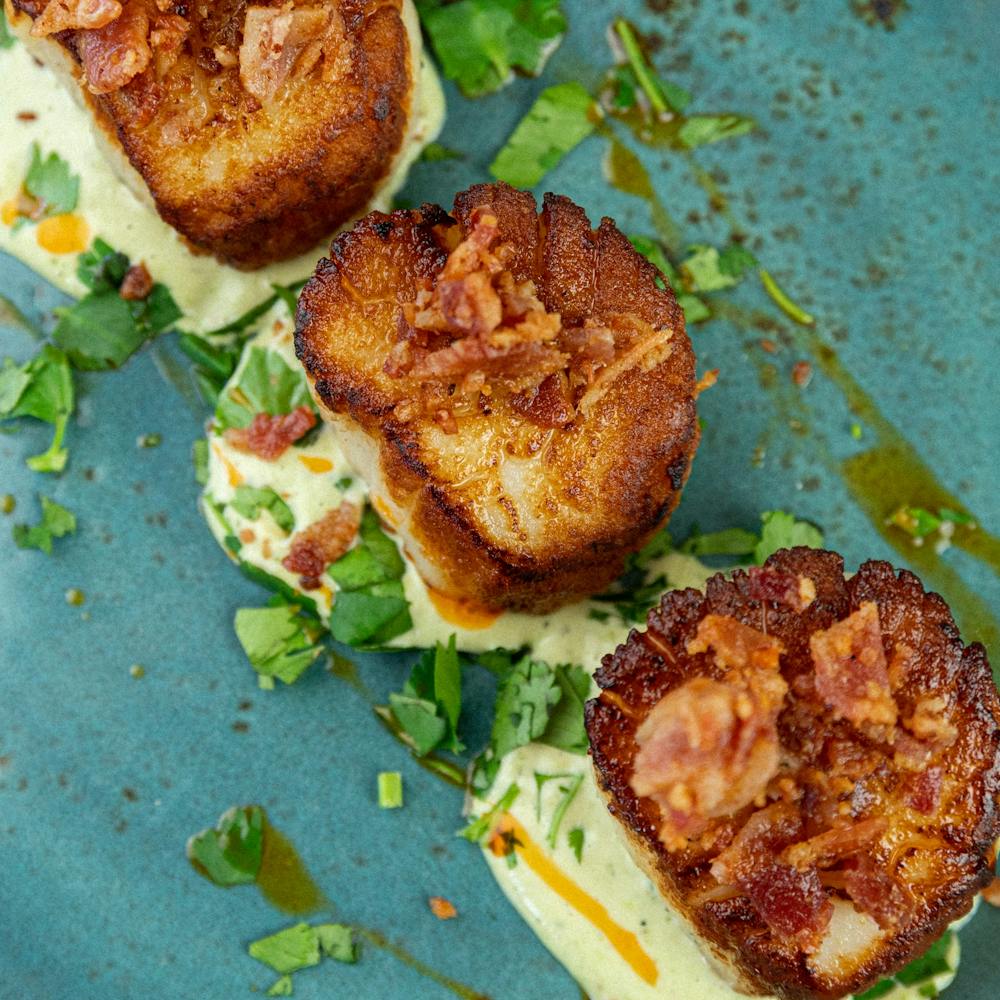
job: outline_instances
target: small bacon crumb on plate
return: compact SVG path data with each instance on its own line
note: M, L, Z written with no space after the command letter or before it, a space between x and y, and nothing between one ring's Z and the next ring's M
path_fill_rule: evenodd
M432 913L440 920L446 920L456 918L458 914L456 907L448 900L439 896L433 896L429 898L428 903Z

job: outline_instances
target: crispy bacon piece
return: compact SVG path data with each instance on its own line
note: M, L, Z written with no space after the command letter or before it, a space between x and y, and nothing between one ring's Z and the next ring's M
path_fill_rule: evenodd
M144 263L140 263L129 267L119 288L119 296L127 301L144 300L150 293L153 287L153 280Z
M811 653L815 666L817 691L831 706L838 717L847 719L858 727L868 724L883 727L894 727L898 712L890 687L886 655L882 640L877 605L869 600L850 616L825 630L814 632L809 639Z
M106 94L120 89L146 70L152 60L152 50L149 43L150 25L149 11L145 0L126 0L119 16L100 28L79 32L77 45L88 89L95 94Z
M282 561L282 565L290 572L300 574L300 583L304 589L317 589L320 585L320 578L328 566L348 551L360 527L361 510L354 504L344 500L337 508L331 510L322 518L293 536L289 553Z
M703 593L691 590L668 593L649 617L647 633L633 633L595 675L603 694L586 705L585 718L597 779L637 858L667 898L733 973L740 990L792 1000L828 1000L862 992L921 953L991 880L1000 821L1000 699L982 646L964 647L946 605L910 573L868 561L848 580L837 554L801 548L775 553L760 573L741 571L709 580ZM736 690L756 690L763 679L774 679L787 687L773 707L773 764L763 770L747 756L733 767L744 729L767 715L751 710L735 724ZM800 608L782 598L796 594L800 578L811 581L812 598ZM762 780L756 797L737 794L754 776ZM691 818L698 802L721 803Z
M637 754L631 784L637 795L650 797L660 805L663 819L658 836L669 847L683 847L689 838L702 831L712 818L738 811L759 797L778 770L779 748L776 721L786 686L776 675L763 694L752 685L694 678L669 693L652 709L636 733Z
M61 31L82 29L89 30L101 28L118 18L122 12L122 3L117 0L49 0L41 14L33 22L30 32L33 37L44 37Z
M815 583L807 577L788 574L753 566L746 569L750 582L749 595L755 599L773 601L785 604L797 611L802 611L812 603L816 595Z
M240 79L245 89L263 104L270 103L292 74L307 75L323 55L323 42L334 12L330 6L296 6L290 1L279 7L247 6L239 55Z
M259 457L269 461L277 459L292 445L316 425L317 418L311 407L303 404L288 414L276 415L257 413L248 428L227 428L224 438L237 449L255 454Z

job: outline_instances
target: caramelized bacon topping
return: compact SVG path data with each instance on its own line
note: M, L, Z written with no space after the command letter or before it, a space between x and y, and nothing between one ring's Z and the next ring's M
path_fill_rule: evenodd
M149 43L150 27L149 11L145 0L126 0L119 15L98 29L81 31L78 37L78 48L88 88L93 94L104 94L120 89L148 68L152 59L152 50Z
M856 612L825 630L814 633L810 638L810 649L815 666L817 691L833 709L836 716L846 719L859 728L868 724L881 727L893 727L897 718L897 707L890 688L887 664L876 604L870 601L862 604Z
M311 407L303 404L290 413L276 416L265 413L256 414L248 428L227 428L224 438L237 449L252 453L265 460L272 461L278 458L292 445L316 425L317 418Z
M748 592L753 599L772 601L784 604L798 611L802 611L812 603L816 596L816 590L814 582L806 576L789 574L753 565L746 570L750 584Z
M357 534L361 519L361 510L354 504L344 500L337 508L331 510L322 518L294 535L289 553L282 561L282 565L290 572L300 574L300 583L304 589L317 589L320 585L320 578L328 566L347 552Z
M777 671L780 655L785 650L779 641L730 617L710 614L699 623L695 639L688 643L687 652L692 655L714 649L716 662L719 666L732 670L739 671L763 669Z
M245 89L263 104L270 102L293 74L304 77L313 69L323 54L324 41L334 13L329 6L296 6L290 1L279 7L255 6L247 7L239 55L240 79Z
M41 14L33 22L30 34L35 37L44 37L61 31L82 29L87 30L102 28L120 16L122 12L122 3L117 0L49 0Z
M119 288L119 296L128 301L133 301L145 299L153 289L153 280L144 263L140 263L129 267Z

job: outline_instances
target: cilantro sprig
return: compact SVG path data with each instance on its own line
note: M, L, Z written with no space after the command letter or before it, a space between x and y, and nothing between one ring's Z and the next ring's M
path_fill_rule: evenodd
M425 756L437 748L460 753L464 748L457 731L461 708L461 664L456 649L455 636L451 635L447 646L437 643L435 648L426 650L414 666L401 692L392 692L389 697L390 710L403 733L407 736L418 756Z
M538 76L566 30L566 20L561 10L559 0L432 0L417 0L417 6L424 29L445 75L456 83L465 96L475 98L496 91L511 80L515 72L531 76Z
M63 446L64 435L75 404L73 377L68 360L64 352L50 345L44 345L36 356L19 366L7 357L0 372L0 420L29 417L51 424L54 428L52 440L46 452L27 458L26 463L32 470L42 472L61 472L65 467L69 453Z
M23 181L22 201L27 204L19 208L20 214L17 224L40 221L46 218L72 212L77 206L79 196L80 178L72 173L69 164L54 151L44 156L36 141L31 147L31 160Z
M230 428L246 428L252 421L254 416L259 413L278 415L290 413L300 406L313 406L304 372L290 367L277 352L252 345L237 383L219 397L215 412L215 422L220 431Z
M282 603L263 608L242 608L237 610L234 621L236 635L258 677L259 687L272 690L276 678L287 684L293 684L321 654L323 648L317 642L322 631L313 619L301 616L299 606Z
M293 986L291 977L293 973L318 965L324 957L346 963L356 963L358 955L353 928L347 925L333 923L309 924L302 922L250 943L248 947L249 955L277 972L280 977L268 991L268 996L287 996L292 994Z
M153 283L147 296L137 299L124 299L119 291L132 263L128 257L97 237L89 250L78 257L77 276L90 291L72 306L56 309L58 321L51 338L66 354L75 367L86 370L102 370L120 367L147 341L168 329L182 314L167 287L159 283Z
M257 488L246 485L241 485L236 488L235 494L229 505L240 514L250 520L257 520L263 510L268 511L279 528L287 534L294 529L295 520L292 511L281 497L270 487Z
M40 521L33 525L18 524L12 527L12 533L15 544L21 548L35 548L48 555L52 554L53 540L75 532L77 524L75 516L71 511L46 496L40 496L42 513Z
M499 152L489 168L493 176L516 187L532 188L575 147L593 132L600 115L599 107L584 87L576 81L547 87L539 96Z
M261 868L266 823L263 810L257 805L230 808L222 814L214 827L203 830L189 838L186 848L187 857L197 871L214 884L224 887L254 883Z

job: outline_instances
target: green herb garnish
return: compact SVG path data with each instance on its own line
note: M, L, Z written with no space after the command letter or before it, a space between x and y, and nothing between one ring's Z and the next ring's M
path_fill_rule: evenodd
M461 666L456 649L455 635L451 635L447 647L438 642L434 649L427 649L414 666L402 692L392 692L389 697L390 709L401 729L412 741L416 753L421 757L438 748L458 753L465 748L457 736L457 727L461 709Z
M346 963L352 963L358 960L353 928L346 925L330 923L311 925L303 922L251 943L248 948L249 955L265 964L284 977L302 969L318 965L323 956Z
M515 784L511 784L495 805L478 817L473 818L468 824L455 834L473 843L482 842L492 831L499 816L508 810L520 793L520 788Z
M538 76L567 27L558 0L458 0L452 3L441 0L417 0L417 7L424 27L444 74L455 82L466 96L474 98L497 90L510 80L516 71L532 76Z
M377 515L367 507L362 516L358 543L327 569L327 573L339 587L330 616L330 631L334 638L352 646L373 647L382 645L413 627L402 582L405 564L394 541L382 531Z
M677 133L678 140L689 149L745 134L756 128L754 120L746 117L731 114L729 115L696 115L688 117L681 125Z
M446 146L438 142L431 142L426 145L421 152L419 159L420 162L434 163L465 158L465 154L461 152Z
M318 631L311 622L301 616L297 606L282 603L276 606L261 608L242 608L235 613L234 626L237 637L254 669L258 673L260 686L265 689L273 688L275 677L287 684L293 684L322 652L322 647L317 645Z
M215 884L224 887L254 883L260 870L263 854L265 821L263 810L258 806L232 807L222 814L214 828L208 828L192 836L187 843L186 852L189 859L198 871Z
M762 527L760 540L753 550L753 561L761 566L769 556L780 549L801 546L817 548L823 546L823 534L817 527L809 522L796 520L794 516L784 511L769 511L761 514Z
M577 827L570 830L567 835L567 840L570 847L577 859L578 863L582 861L582 855L585 837L585 832L581 827Z
M237 486L233 499L229 501L229 505L244 517L250 520L257 520L262 510L267 510L282 531L289 533L293 530L295 521L292 511L281 497L270 487L257 488L245 485Z
M632 26L621 17L614 22L614 29L620 40L631 72L648 99L653 111L662 116L671 112L682 113L692 99L692 95L682 87L657 77L643 54L638 38ZM623 108L632 104L622 104Z
M943 936L933 943L924 955L914 960L889 979L881 981L867 991L857 996L856 1000L875 1000L888 995L901 986L909 992L915 990L916 995L929 998L938 997L940 992L937 982L938 978L947 975L953 975L957 968L958 939L954 930L947 930Z
M21 548L34 548L51 555L53 539L76 532L76 517L71 511L45 496L40 496L42 512L41 520L36 524L31 526L20 524L13 526L12 533L15 544Z
M795 303L780 287L770 273L766 269L760 268L759 273L761 282L766 292L782 311L798 324L806 326L813 326L815 321L813 316Z
M533 187L573 149L594 130L595 123L600 113L591 96L580 83L570 82L549 87L542 91L527 114L518 125L491 165L490 170L493 176L516 187L527 188Z
M257 413L266 413L273 416L287 414L301 406L311 406L312 402L305 376L301 370L293 370L277 353L252 345L237 383L220 396L214 417L219 430L248 427Z
M6 49L11 47L15 44L16 40L15 36L10 31L7 22L4 7L0 3L0 50Z
M541 796L543 787L551 780L566 780L566 783L558 786L560 797L552 816L546 838L551 849L555 849L559 830L566 812L580 789L583 779L583 773L543 774L535 771L535 776L538 798L538 809L540 814Z
M78 257L77 275L90 291L73 306L55 309L58 321L52 335L55 343L64 350L75 367L87 370L99 370L119 367L145 342L168 328L182 315L168 289L156 282L144 299L127 300L121 297L119 289L130 266L128 257L97 238L89 250Z
M54 425L53 439L45 452L27 459L28 466L36 472L61 472L66 464L68 452L62 445L65 431L74 408L75 399L72 375L66 355L57 348L45 344L34 358L21 365L16 365L9 357L0 371L0 419L31 417Z
M57 154L53 152L44 158L37 143L33 143L31 149L31 162L24 181L24 188L27 193L36 199L39 204L39 209L32 217L38 219L72 212L77 207L80 181L76 175L72 174L68 163Z

